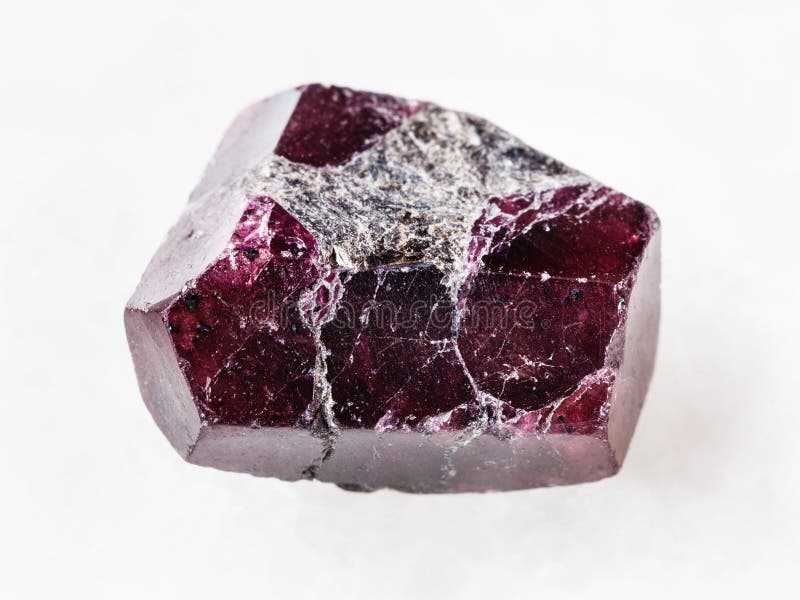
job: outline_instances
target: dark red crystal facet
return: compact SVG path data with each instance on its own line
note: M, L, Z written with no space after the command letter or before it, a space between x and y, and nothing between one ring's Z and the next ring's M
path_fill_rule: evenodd
M335 165L344 163L354 154L370 147L389 131L397 126L415 111L416 104L392 96L313 84L304 88L295 109L280 138L274 152L294 162L316 166Z
M144 399L159 426L181 454L194 463L286 479L314 478L357 490L387 487L418 492L500 490L589 481L616 473L626 453L653 369L659 312L659 223L652 210L527 147L486 121L425 103L315 84L281 94L248 108L231 127L185 213L154 258L126 309L126 328Z
M313 369L316 353L313 335L296 308L291 308L301 289L314 283L320 274L315 240L296 220L277 204L267 198L253 198L247 206L226 250L182 291L166 311L166 318L178 359L183 365L192 393L203 401L198 402L201 419L233 425L269 426L292 426L300 421L313 388ZM282 380L285 385L273 386L275 380Z
M460 405L476 401L464 369L459 366L453 341L452 307L440 271L431 266L414 265L403 269L383 268L359 272L345 278L339 313L322 328L322 340L329 352L327 363L333 401L333 415L342 428L392 428L417 426L427 418L452 410Z

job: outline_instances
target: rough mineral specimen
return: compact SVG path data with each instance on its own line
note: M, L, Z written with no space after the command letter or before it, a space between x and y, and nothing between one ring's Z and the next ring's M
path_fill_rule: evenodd
M152 260L125 311L127 333L143 397L156 422L179 453L192 463L290 480L312 478L359 490L389 487L418 493L504 490L590 481L616 473L626 453L653 369L659 314L659 222L651 209L542 154L483 119L424 103L336 87L309 85L280 94L247 108L232 124L180 220Z

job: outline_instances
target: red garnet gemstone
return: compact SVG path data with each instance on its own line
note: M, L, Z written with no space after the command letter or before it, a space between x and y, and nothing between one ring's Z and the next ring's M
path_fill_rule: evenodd
M143 397L157 424L180 454L193 463L289 480L312 478L363 491L384 487L416 492L460 492L516 489L591 481L617 473L626 454L653 370L659 318L659 221L651 209L536 151L485 120L427 103L315 84L282 93L247 108L230 127L182 216L150 263L125 312L126 329Z

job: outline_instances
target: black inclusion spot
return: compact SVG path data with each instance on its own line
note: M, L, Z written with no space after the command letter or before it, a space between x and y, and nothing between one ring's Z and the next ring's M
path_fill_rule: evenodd
M259 251L256 249L251 247L247 247L243 249L244 256L249 260L253 261L257 259L259 255Z
M198 309L199 305L199 298L195 292L191 292L185 295L184 300L185 306L188 312L193 313Z

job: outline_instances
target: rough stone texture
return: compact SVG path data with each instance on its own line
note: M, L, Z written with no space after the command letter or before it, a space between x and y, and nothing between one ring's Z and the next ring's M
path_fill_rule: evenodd
M142 394L156 422L182 456L197 464L291 480L311 477L361 491L384 487L420 492L503 490L589 481L616 473L625 456L653 369L659 314L659 223L651 209L538 152L484 120L430 104L312 84L280 94L247 108L231 126L180 220L156 254L126 308L125 322Z

